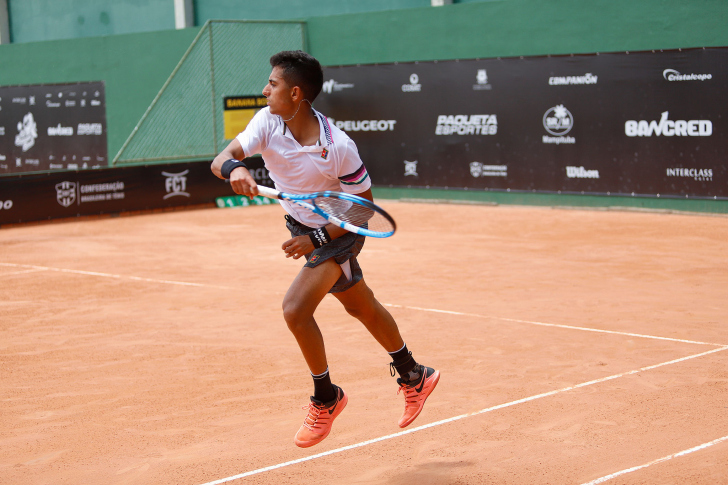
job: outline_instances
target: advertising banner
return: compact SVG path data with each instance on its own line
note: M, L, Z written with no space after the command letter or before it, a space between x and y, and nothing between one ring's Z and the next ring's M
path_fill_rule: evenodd
M108 166L104 82L85 82L70 84L14 86L0 87L0 176L6 174L54 170L74 170L99 168Z
M231 96L223 98L223 106L224 136L226 140L232 140L241 132L245 129L250 121L259 110L267 106L267 98L264 96Z
M7 177L0 177L0 225L5 224L89 215L116 213L212 203L219 197L234 195L229 182L218 179L210 172L210 162L191 162L185 163L71 171ZM271 186L271 181L260 157L245 159L251 173L259 184Z
M724 111L728 101L728 48L545 57L508 58L332 67L325 68L324 88L314 105L356 142L375 185L560 193L720 199L728 198L728 120Z

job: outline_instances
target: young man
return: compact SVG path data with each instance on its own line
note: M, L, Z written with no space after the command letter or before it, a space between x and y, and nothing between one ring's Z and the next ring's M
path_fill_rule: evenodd
M416 362L407 348L391 315L377 300L365 282L357 258L366 238L344 230L309 211L281 201L292 238L281 244L286 257L296 259L304 256L307 261L291 285L283 301L283 315L303 354L313 378L314 390L304 422L296 434L294 443L301 447L314 446L329 434L333 422L348 403L347 393L331 382L322 335L313 316L318 305L327 293L332 293L352 316L360 320L374 337L392 357L392 376L396 368L400 376L397 381L405 395L405 411L399 421L399 427L406 427L419 415L427 398L439 380L439 372ZM229 180L235 193L252 197L258 194L257 185L241 159L260 153L278 190L291 193L307 193L326 190L341 191L372 199L371 182L353 141L342 131L328 123L327 118L313 109L312 104L323 87L323 72L318 60L301 51L283 51L270 58L272 72L263 92L268 106L257 113L246 128L214 159L211 169L216 176Z

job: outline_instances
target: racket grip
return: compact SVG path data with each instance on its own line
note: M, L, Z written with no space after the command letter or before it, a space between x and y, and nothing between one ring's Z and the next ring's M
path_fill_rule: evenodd
M257 186L259 194L260 195L268 198L275 199L279 199L280 197L280 192L274 189L267 187L259 185Z

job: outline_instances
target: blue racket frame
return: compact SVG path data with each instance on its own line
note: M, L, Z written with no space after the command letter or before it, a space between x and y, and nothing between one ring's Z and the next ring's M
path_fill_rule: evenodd
M278 191L278 190L258 185L259 195L274 199L285 200L296 204L322 217L328 221L348 231L356 233L365 236L380 238L384 238L392 236L396 230L396 225L392 217L385 211L367 199L351 194L341 192L329 191L325 191L306 194L292 194ZM329 197L343 200L358 204L382 215L392 223L392 230L387 232L376 231L360 227L344 221L328 213L316 205L308 202L318 197Z

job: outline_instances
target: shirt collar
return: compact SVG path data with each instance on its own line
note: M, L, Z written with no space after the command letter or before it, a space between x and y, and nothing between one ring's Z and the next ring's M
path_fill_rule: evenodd
M320 147L327 147L334 144L330 125L327 118L316 110L312 108L312 110L319 123L320 136L315 146L302 147L303 151L316 151L320 150ZM282 117L278 116L281 124L282 134L287 137L293 139L293 137L288 129L286 124L282 119Z

